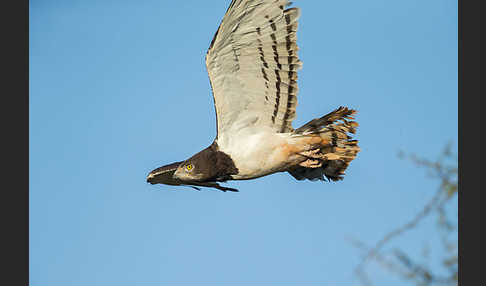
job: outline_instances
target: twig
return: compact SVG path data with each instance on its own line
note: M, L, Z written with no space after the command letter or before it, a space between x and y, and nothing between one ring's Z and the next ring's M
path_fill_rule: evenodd
M420 221L430 214L432 210L436 208L440 210L445 202L451 197L450 188L455 186L455 189L452 189L453 193L457 191L457 182L450 179L457 175L457 168L450 168L441 163L445 158L452 156L450 150L450 143L445 149L440 159L435 162L431 162L412 155L410 158L415 164L427 167L435 171L438 176L441 180L440 186L435 194L423 208L420 212L415 215L411 220L400 227L393 230L386 234L382 239L377 242L373 248L369 249L364 257L354 270L355 273L360 279L364 285L371 285L371 283L365 274L364 267L367 261L373 258L383 261L379 253L383 246L394 238L416 227ZM391 263L386 263L387 268L391 269ZM354 245L360 245L355 240ZM361 243L360 248L365 247Z
M411 220L400 227L387 233L381 240L376 243L374 247L369 250L367 254L358 265L355 270L356 273L362 272L365 263L370 259L376 257L378 253L382 248L383 246L394 238L413 228L425 217L433 210L435 206L440 205L442 194L442 189L439 189L429 202L425 205L423 209Z

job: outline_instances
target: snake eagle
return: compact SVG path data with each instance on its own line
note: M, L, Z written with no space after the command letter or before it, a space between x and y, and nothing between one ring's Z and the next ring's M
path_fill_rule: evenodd
M298 180L342 180L345 170L360 150L356 140L352 140L351 136L358 125L352 118L356 111L345 107L340 107L326 115L312 120L297 129L292 128L297 102L297 71L302 65L297 53L296 35L300 13L299 8L288 8L292 4L286 0L233 0L211 42L206 55L206 65L210 80L216 113L217 135L210 146L184 161L174 163L155 169L148 174L147 181L152 184L187 185L197 189L200 186L213 187L223 191L238 191L234 189L222 186L217 182L252 179L278 172L288 172Z

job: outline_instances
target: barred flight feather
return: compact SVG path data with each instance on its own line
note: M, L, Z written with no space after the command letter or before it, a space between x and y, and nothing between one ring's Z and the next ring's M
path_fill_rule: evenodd
M211 83L217 117L218 137L225 132L230 132L231 128L239 122L248 122L256 127L263 126L269 127L276 132L293 132L292 121L295 117L298 90L297 81L298 77L297 72L303 65L297 54L298 50L296 34L300 12L298 8L287 8L291 3L286 0L256 0L252 1L234 0L230 5L211 43L206 56L206 63ZM254 117L253 121L246 117Z

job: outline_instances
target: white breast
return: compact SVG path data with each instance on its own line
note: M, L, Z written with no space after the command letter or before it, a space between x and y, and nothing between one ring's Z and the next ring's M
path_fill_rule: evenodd
M218 138L217 143L221 151L227 154L231 157L239 171L237 175L232 176L234 180L250 179L267 175L281 170L286 163L286 159L282 155L281 148L286 145L289 134L283 133L276 133L271 130L260 129L244 128L230 136Z

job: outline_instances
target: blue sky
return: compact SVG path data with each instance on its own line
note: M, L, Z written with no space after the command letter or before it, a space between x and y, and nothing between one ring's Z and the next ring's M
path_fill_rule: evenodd
M198 192L188 188L146 184L146 174L156 167L185 159L209 145L215 137L215 116L204 56L230 0L199 1L109 0L64 1L30 0L30 175L30 281L33 286L104 285L360 285L352 272L360 260L360 252L345 239L351 236L371 244L419 211L435 191L436 183L410 162L399 159L397 154L401 149L434 160L449 140L457 146L457 1L446 0L293 1L302 11L298 33L299 55L304 64L299 74L299 101L293 126L297 127L342 105L357 109L360 126L356 138L360 140L361 151L348 169L344 181L336 183L297 181L284 172L250 181L230 182L229 186L240 189L240 193L226 193L210 190ZM431 237L435 230L434 219L428 219L415 231L395 241L388 248L400 245L412 254L420 255L425 244L432 250L431 268L436 248ZM376 285L407 285L378 267L368 269Z

